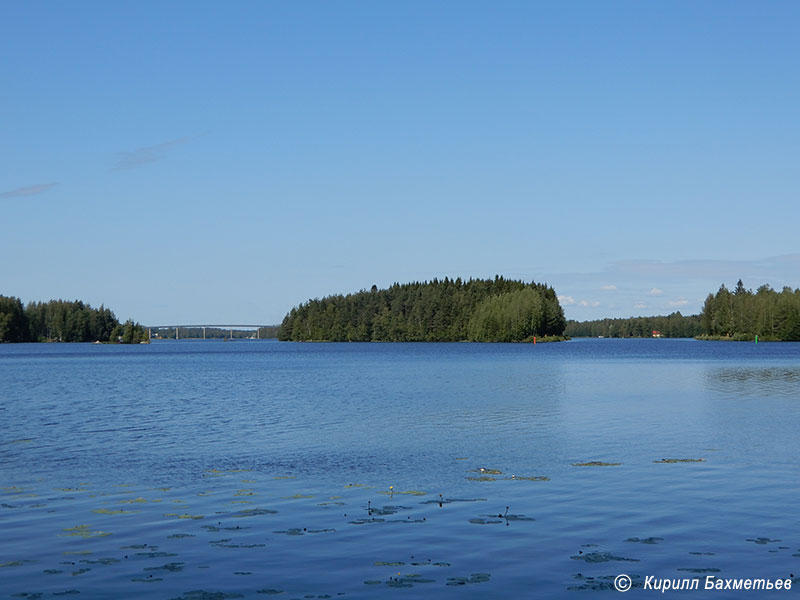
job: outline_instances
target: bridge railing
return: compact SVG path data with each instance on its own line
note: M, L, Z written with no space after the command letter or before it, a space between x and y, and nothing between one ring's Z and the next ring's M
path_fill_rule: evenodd
M229 330L231 339L233 339L235 330L250 329L255 329L256 335L256 339L260 339L260 331L264 328L272 328L276 325L271 325L237 324L182 324L174 325L146 326L149 338L152 339L153 335L153 330L175 329L175 339L179 339L179 333L180 329L202 329L203 335L202 339L206 339L206 329Z

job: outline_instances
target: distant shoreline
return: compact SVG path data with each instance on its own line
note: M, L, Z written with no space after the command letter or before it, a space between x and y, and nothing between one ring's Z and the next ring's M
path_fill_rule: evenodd
M430 340L398 341L384 340L328 340L324 339L316 340L278 340L282 342L290 341L300 343L324 344L327 343L355 343L378 344L434 344L443 343L476 344L527 344L552 343L557 342L570 341L572 338L568 336L537 336L535 341L531 339L499 342L491 341L459 340L438 340L436 341Z

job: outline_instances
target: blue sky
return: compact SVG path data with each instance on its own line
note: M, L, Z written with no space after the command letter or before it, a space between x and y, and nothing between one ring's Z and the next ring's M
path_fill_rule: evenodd
M503 276L548 282L556 288L569 319L698 312L707 294L742 277L746 286L800 287L800 249L798 242L800 163L800 3L785 1L761 3L726 0L698 2L221 2L0 2L0 293L30 300L78 298L147 324L202 322L278 323L291 307L310 298L430 278Z

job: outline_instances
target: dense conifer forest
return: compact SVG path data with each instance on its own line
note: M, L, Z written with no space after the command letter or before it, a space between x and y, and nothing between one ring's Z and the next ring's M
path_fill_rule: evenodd
M148 341L149 336L142 326L130 320L123 324L118 321L113 312L102 306L96 309L80 301L52 300L48 302L31 302L25 307L18 298L12 297L0 296L0 342L32 342L49 341L72 342L108 341L126 343L136 343Z
M666 316L635 317L625 318L610 318L581 322L569 320L564 333L571 337L652 337L656 331L660 337L695 337L704 333L701 322L700 315L683 316L679 311Z
M394 285L381 291L377 287L346 295L337 295L311 300L291 310L281 325L279 339L295 341L389 341L393 342L456 341L509 342L530 340L535 336L562 336L566 323L563 312L552 286L507 279L498 276L493 279L445 279Z
M779 292L764 284L755 291L745 289L740 279L732 292L723 284L716 293L708 295L701 314L685 316L678 312L665 316L618 318L579 322L566 320L553 288L545 284L506 279L498 276L493 279L449 279L393 285L381 291L374 285L371 290L310 300L294 308L286 315L277 334L279 339L295 341L462 341L505 342L528 341L535 337L651 337L656 332L663 337L698 337L705 339L752 340L757 335L763 341L800 341L800 289L785 287ZM103 341L136 343L148 341L148 333L141 325L130 320L122 324L106 307L94 308L80 301L31 302L26 306L16 297L0 296L0 342L27 342L50 341L73 342ZM208 329L207 337L226 336L227 330ZM274 328L262 328L259 337L275 336ZM250 337L254 332L237 331L235 337Z
M721 286L716 294L709 294L705 301L701 317L703 330L707 337L740 340L752 340L757 334L761 340L790 341L800 341L800 289L785 287L779 292L764 284L755 291L745 289L740 279L733 291L728 290L725 285Z
M757 335L761 341L800 341L800 289L783 288L781 292L774 291L769 285L763 285L755 292L745 289L740 279L732 292L723 284L716 293L707 295L701 315L682 316L678 311L668 316L639 317L608 319L581 322L569 321L564 334L573 337L651 337L656 330L663 337L697 337L701 339L713 339L747 341L754 340Z

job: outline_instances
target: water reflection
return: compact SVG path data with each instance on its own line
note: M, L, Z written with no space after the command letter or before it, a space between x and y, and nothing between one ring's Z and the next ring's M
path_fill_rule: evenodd
M706 371L705 376L707 386L710 390L727 395L742 397L793 397L800 398L800 367L741 367L729 367L713 368Z

